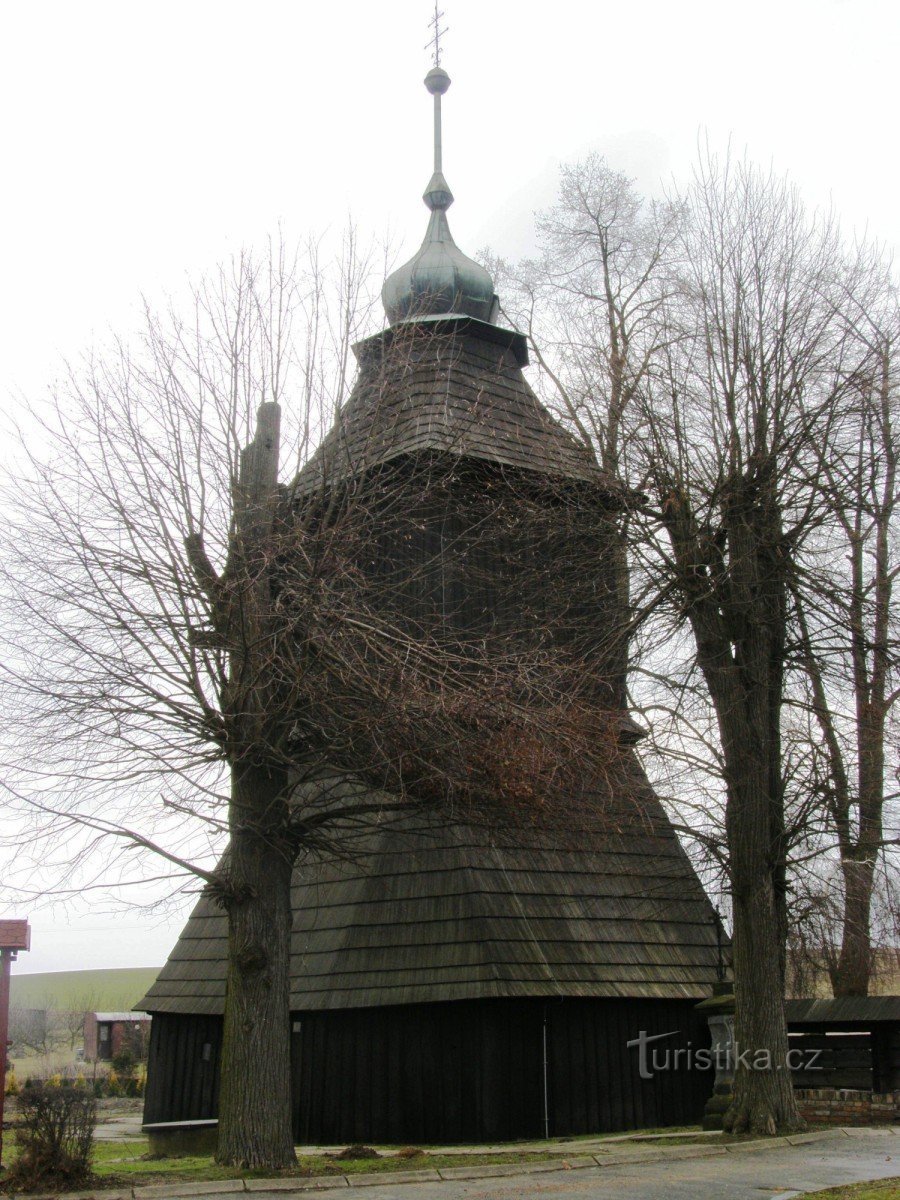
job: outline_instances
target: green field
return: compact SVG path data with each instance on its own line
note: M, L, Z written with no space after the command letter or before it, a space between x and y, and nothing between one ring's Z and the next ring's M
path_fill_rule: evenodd
M96 1011L128 1011L138 1002L156 978L159 968L143 967L39 973L22 975L13 974L11 982L11 1005L26 1008Z

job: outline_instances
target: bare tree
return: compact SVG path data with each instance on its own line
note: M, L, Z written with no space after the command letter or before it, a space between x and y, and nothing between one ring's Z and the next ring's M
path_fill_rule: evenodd
M552 404L593 453L600 468L638 491L643 481L634 477L632 444L635 408L666 330L660 313L672 283L670 260L681 217L679 204L649 201L640 196L630 178L612 169L600 155L593 155L562 170L557 204L538 218L541 257L512 266L496 261L491 264L504 287L505 309L514 325L528 334L542 388ZM625 504L619 515L619 537L613 538L602 570L611 577L618 600L615 627L607 631L610 647L615 647L614 677L618 702L626 703L626 676L635 664L629 652L634 632L631 617L642 608L642 598L630 596L633 580L626 550L631 507Z
M73 1050L84 1044L84 1033L85 1019L88 1014L99 1009L99 998L96 992L91 991L69 997L63 1007L57 1006L54 1011L53 1022L58 1035L68 1049Z
M50 1024L50 1010L46 1008L30 1008L17 1004L11 1004L9 1012L9 1029L10 1049L13 1054L29 1050L39 1055L47 1054L52 1048L52 1034Z
M30 1049L41 1055L64 1049L74 1050L83 1043L85 1015L99 1007L98 995L93 992L85 992L80 995L68 997L61 1001L59 997L48 994L36 999L36 1007L12 1006L10 1013L10 1035L14 1047L21 1049Z
M737 1041L765 1055L769 1069L761 1070L739 1063L726 1129L771 1132L800 1124L789 1073L779 1067L787 1061L787 1037L782 1003L784 971L787 860L782 735L789 568L795 543L811 514L806 469L813 440L826 438L840 380L835 378L835 332L831 310L822 298L838 248L835 229L809 222L793 189L744 165L702 159L686 199L690 215L679 247L683 284L667 315L673 336L644 406L649 472L666 543L659 543L663 580L673 586L680 610L693 632L697 660L716 715L724 766L725 830L732 911Z
M704 156L691 187L647 220L647 211L625 181L594 161L565 174L559 207L542 225L548 241L548 260L520 271L519 311L525 311L536 340L549 346L539 361L557 385L563 412L586 441L597 447L634 496L650 496L628 514L631 696L658 693L650 708L666 732L655 738L660 760L677 761L697 798L674 794L682 831L694 839L727 890L733 919L738 1040L783 1063L787 1045L780 993L771 980L783 979L790 854L802 870L810 828L822 828L822 795L811 787L809 737L798 757L783 745L784 706L795 645L796 589L833 514L822 491L822 461L849 445L841 416L858 379L860 311L851 316L847 289L856 269L856 291L873 277L871 269L848 266L834 222L809 219L792 187L743 165ZM799 1123L787 1072L739 1070L730 1126L769 1132Z
M840 280L838 319L846 328L845 387L832 438L816 445L815 484L820 500L822 519L797 562L790 589L796 624L796 648L806 687L796 698L812 715L812 786L828 824L824 842L837 844L842 879L839 946L833 956L822 943L834 995L866 995L872 967L871 906L879 856L885 851L886 757L889 720L900 693L897 676L897 636L893 606L898 500L898 346L900 318L888 268L877 252L861 246Z

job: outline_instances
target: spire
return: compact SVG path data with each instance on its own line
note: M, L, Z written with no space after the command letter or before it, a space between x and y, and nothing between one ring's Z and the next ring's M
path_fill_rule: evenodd
M424 81L427 90L433 95L434 105L434 164L432 177L423 196L426 205L433 211L440 209L445 211L453 202L453 197L442 171L442 154L441 97L449 88L451 81L449 75L439 66L435 66L428 73Z
M453 201L453 196L442 173L442 154L441 97L448 91L451 81L449 75L441 68L441 50L440 37L447 32L447 27L441 27L440 22L444 14L439 8L438 0L435 0L435 11L431 22L434 32L431 40L426 47L431 46L433 51L433 67L428 73L424 81L426 88L433 97L434 107L434 161L433 174L423 198L427 206L432 210L441 209L445 211Z
M403 321L439 316L466 315L494 323L497 303L490 274L455 246L445 212L455 200L442 171L442 152L441 99L450 86L450 77L440 65L440 35L447 31L439 26L442 14L435 3L434 32L432 40L434 65L423 81L434 101L434 163L432 176L422 197L431 214L423 243L412 259L390 275L383 284L382 299L391 326Z

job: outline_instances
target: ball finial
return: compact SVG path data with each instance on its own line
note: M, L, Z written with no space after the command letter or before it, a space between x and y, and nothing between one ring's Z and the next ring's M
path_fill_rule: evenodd
M427 90L433 95L437 94L442 95L447 91L450 85L451 81L449 76L443 68L436 66L431 69L426 76L424 82Z

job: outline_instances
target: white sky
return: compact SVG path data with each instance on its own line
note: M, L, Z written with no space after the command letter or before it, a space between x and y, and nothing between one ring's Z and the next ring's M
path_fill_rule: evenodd
M351 213L365 234L391 231L411 254L424 232L427 213L419 199L430 174L431 102L422 85L433 0L291 0L177 0L32 0L4 6L0 56L2 293L0 297L0 406L7 413L53 378L61 355L76 355L109 328L128 330L139 291L157 295L284 223L289 235L341 226ZM897 93L900 7L895 0L654 0L616 5L609 0L445 0L444 64L454 83L444 102L444 168L457 200L449 218L458 244L470 254L487 245L508 257L530 251L533 211L552 202L558 164L598 149L648 189L688 171L700 132L793 176L811 205L833 204L847 225L900 247ZM87 910L32 912L34 950L15 969L28 971L162 963L181 923L180 913L146 922L132 910L116 920Z

